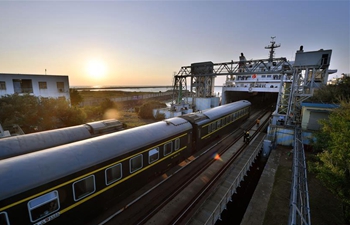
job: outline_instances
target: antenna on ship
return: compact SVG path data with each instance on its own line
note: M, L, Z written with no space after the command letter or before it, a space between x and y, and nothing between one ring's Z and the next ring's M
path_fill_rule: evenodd
M274 53L275 52L274 49L279 47L282 45L278 44L276 46L274 39L277 37L275 36L271 37L272 40L270 41L271 45L266 46L265 49L270 49L269 56L269 62L272 62L273 61Z

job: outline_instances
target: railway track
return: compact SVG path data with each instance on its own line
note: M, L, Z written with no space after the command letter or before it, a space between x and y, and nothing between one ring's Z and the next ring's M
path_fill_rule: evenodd
M158 219L159 214L167 205L172 204L171 201L177 196L197 178L214 162L218 160L213 158L213 154L217 156L223 154L234 144L240 141L243 135L242 130L251 129L255 124L256 118L261 118L269 112L265 111L261 114L252 112L252 116L241 126L244 127L236 130L214 143L204 151L199 154L189 158L171 171L159 178L131 196L124 202L111 209L107 209L105 214L90 224L177 224L182 223L190 213L194 206L200 203L202 198L210 191L220 177L228 167L244 150L248 143L243 144L237 152L233 155L231 160L224 165L212 180L206 182L207 185L198 189L196 193L191 193L192 197L184 203L180 203L174 208L181 209L167 214L167 218ZM258 130L252 134L252 140L259 131ZM263 121L259 128L261 130L263 126Z

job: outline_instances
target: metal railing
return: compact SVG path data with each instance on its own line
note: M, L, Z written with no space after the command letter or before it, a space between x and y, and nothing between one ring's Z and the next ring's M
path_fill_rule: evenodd
M294 132L295 132L294 146L293 157L293 164L291 193L290 204L290 209L289 220L288 225L311 225L309 197L307 178L307 170L304 150L302 140L300 127L296 127Z
M223 210L227 208L227 203L232 200L232 195L237 192L236 191L237 187L241 184L240 183L247 174L248 171L254 162L261 149L262 143L263 145L264 138L262 138L262 139L256 148L243 167L235 179L231 184L229 188L220 201L209 217L204 224L215 224L218 219L220 219L221 214Z

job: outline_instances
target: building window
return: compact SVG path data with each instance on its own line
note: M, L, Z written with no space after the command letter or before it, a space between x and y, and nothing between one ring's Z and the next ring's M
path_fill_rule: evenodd
M9 225L10 224L8 218L7 213L5 212L1 212L0 215L0 224L3 225Z
M90 176L85 178L74 183L73 184L73 190L74 200L77 201L95 192L95 179L94 175L92 175Z
M143 162L142 164L143 159L143 155L139 155L135 157L130 159L130 173L136 172L138 170L142 168Z
M164 147L164 156L165 156L171 153L172 151L172 142L169 142L165 144Z
M13 79L14 92L19 94L22 93L33 93L32 82L32 80L28 79Z
M57 191L53 191L51 192L46 194L32 200L28 202L28 208L31 222L34 222L39 220L53 213L58 211L60 207L59 202L59 198L58 193Z
M149 164L150 164L158 160L159 158L159 150L160 149L156 148L149 151Z
M47 82L38 82L39 86L39 89L47 89Z
M0 90L6 90L6 85L5 81L0 81Z
M105 172L106 185L109 185L122 178L122 164L118 163L120 164L118 164L106 169Z
M57 86L58 92L64 92L64 82L57 82Z

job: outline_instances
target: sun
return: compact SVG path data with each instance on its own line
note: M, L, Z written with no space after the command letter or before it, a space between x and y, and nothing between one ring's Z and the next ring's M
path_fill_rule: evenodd
M86 69L89 76L95 79L99 79L104 77L106 73L106 67L104 62L99 60L92 60L88 62Z

